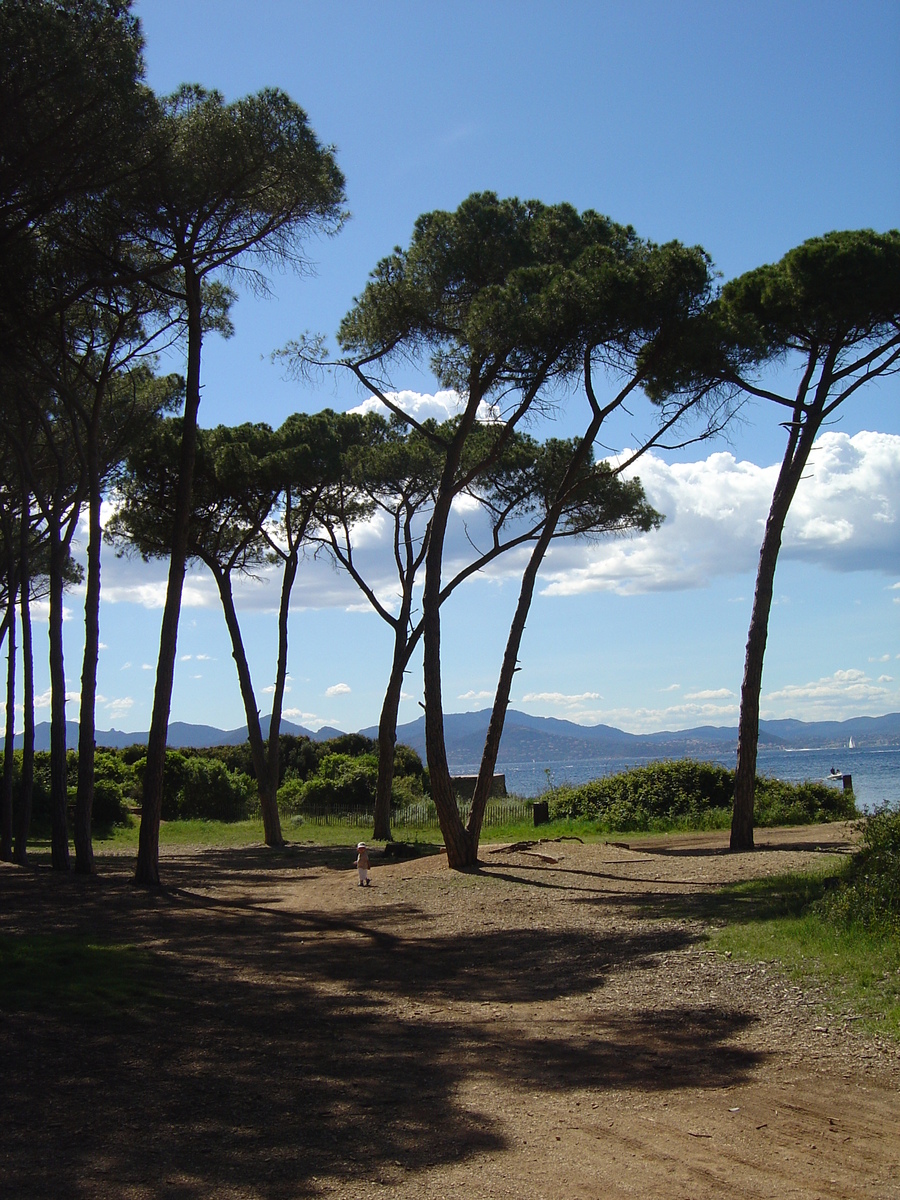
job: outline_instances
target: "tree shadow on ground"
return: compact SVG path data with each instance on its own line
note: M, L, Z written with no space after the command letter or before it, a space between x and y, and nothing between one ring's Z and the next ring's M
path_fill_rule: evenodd
M571 1001L603 989L616 974L646 968L654 955L690 944L691 934L659 928L600 938L577 930L506 928L454 936L438 918L402 904L331 914L225 902L188 887L187 866L174 890L139 892L120 875L97 880L9 870L1 879L6 928L138 946L147 975L147 1001L97 1016L74 1012L47 996L29 1008L8 1007L0 1031L5 1118L0 1127L0 1182L4 1194L17 1197L150 1195L192 1200L226 1193L278 1199L316 1194L319 1178L373 1178L388 1186L432 1166L503 1148L509 1135L496 1113L467 1108L459 1098L462 1085L485 1076L505 1091L608 1089L655 1091L684 1087L727 1087L744 1081L760 1058L734 1044L753 1019L733 1009L682 1005L664 1010L593 1014L585 1002L577 1014L543 1027L507 1008L501 1021L479 1006ZM278 866L264 871L251 860L243 884L277 882ZM235 869L227 854L217 860L215 881L194 874L195 886L218 881Z
M690 844L664 845L646 845L640 842L632 844L612 843L637 852L667 858L693 858L738 856L743 854L752 855L758 852L803 852L821 854L845 855L856 848L853 840L849 837L838 842L821 842L812 830L808 836L800 834L790 841L768 841L766 837L767 828L756 830L756 845L752 850L736 852L731 850L728 845L698 847Z
M617 894L609 900L611 904L640 918L656 918L666 920L690 919L716 924L748 924L767 921L781 917L799 917L813 903L821 898L836 882L837 874L799 874L772 876L750 882L727 885L712 891L708 890L683 893L638 892Z

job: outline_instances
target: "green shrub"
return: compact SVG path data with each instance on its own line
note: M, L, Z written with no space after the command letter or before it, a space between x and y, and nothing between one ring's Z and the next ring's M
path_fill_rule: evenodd
M127 805L137 796L138 779L131 767L114 751L98 749L95 753L94 774L94 797L92 811L92 822L98 825L123 824L127 819ZM38 751L34 757L34 780L32 794L32 823L39 828L50 821L50 796L51 774L49 751ZM76 751L67 751L67 797L70 807L74 805L77 793L78 756ZM22 751L15 751L13 795L14 809L17 815L21 804L21 779Z
M900 809L885 806L864 817L861 823L862 847L852 860L848 870L831 891L815 906L818 912L842 927L860 925L868 929L900 932Z
M377 780L377 756L373 754L354 755L333 753L325 756L320 762L318 772L303 785L303 806L355 809L364 809L373 807Z
M550 795L551 819L586 819L596 822L600 831L659 831L682 828L702 829L724 827L730 819L735 773L717 764L684 759L653 763L577 786L561 786ZM851 818L857 814L852 796L825 784L811 783L791 784L783 781L758 778L754 821L757 825L804 824Z
M359 733L347 733L315 744L317 756L320 762L326 757L335 754L354 758L373 754L377 755L378 745L376 740Z
M289 816L297 815L301 811L304 797L304 782L296 778L287 778L277 792L277 803L279 811L282 815Z
M247 774L230 771L221 761L199 758L187 758L187 767L180 797L179 808L181 819L202 819L226 821L242 820L246 818L256 796L256 789Z
M256 795L252 780L246 774L230 771L220 760L188 755L178 751L167 750L165 762L161 816L164 821L198 819L232 821L245 819L252 809ZM141 780L146 766L146 757L134 764Z
M852 793L845 792L840 788L823 783L807 781L799 784L793 784L777 779L758 777L756 781L754 811L756 824L760 826L812 824L853 818L858 815Z
M121 786L112 780L104 779L95 780L92 809L92 823L99 825L120 825L126 823L128 817L127 798Z
M721 824L721 812L730 807L733 784L733 774L719 765L688 760L673 760L639 767L578 786L564 786L555 790L551 797L551 818L589 819L597 822L605 830L637 831L678 827L702 827Z
M423 787L422 777L412 774L395 776L392 782L391 797L392 808L404 807L421 802L429 798Z

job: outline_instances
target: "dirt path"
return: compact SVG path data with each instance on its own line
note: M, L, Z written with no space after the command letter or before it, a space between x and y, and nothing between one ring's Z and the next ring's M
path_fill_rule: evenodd
M540 848L556 862L515 851L485 852L483 869L466 876L448 871L443 856L386 864L373 855L373 887L357 888L350 853L296 845L280 856L260 849L183 852L164 861L165 888L156 895L130 887L131 860L100 859L100 877L84 880L0 866L1 929L14 932L84 931L146 950L156 1002L104 1017L62 1020L52 1009L2 1014L0 1196L178 1198L396 1197L400 1200L495 1197L673 1200L900 1198L900 1055L896 1044L862 1036L852 1014L787 980L773 964L735 963L705 948L710 896L724 882L801 868L849 847L846 828L764 831L753 855L728 855L721 834L585 846L572 842Z

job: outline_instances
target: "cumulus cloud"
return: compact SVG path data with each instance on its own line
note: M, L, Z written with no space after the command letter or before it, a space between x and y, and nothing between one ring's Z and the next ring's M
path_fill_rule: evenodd
M419 422L431 419L441 422L459 414L464 409L464 401L455 390L447 389L431 394L405 390L384 393L387 398L415 420ZM378 412L386 417L390 411L377 396L371 395L358 406L350 411L358 413ZM478 420L487 421L496 419L496 409L482 401L478 410Z
M341 682L331 686L326 689L325 694L327 697L331 698L350 694L352 689L348 684Z
M456 697L460 700L475 701L493 699L495 693L485 690L479 691L471 690Z
M43 692L34 696L34 705L35 709L43 709L50 708L52 692L49 688ZM71 691L67 690L65 696L66 703L76 703L80 701L80 691Z
M779 467L738 460L731 452L717 452L695 462L670 463L648 453L627 473L641 477L651 503L667 517L660 530L632 538L555 543L544 564L540 587L547 596L606 590L621 594L706 587L714 578L755 572L764 523ZM828 431L819 438L789 516L781 555L840 570L891 570L895 577L900 545L900 435L864 432L852 436ZM292 610L337 608L347 611L370 612L368 603L348 575L323 554L303 561L292 595ZM359 526L354 535L355 562L388 612L397 610L398 587L392 550L391 522L381 513ZM162 608L166 590L166 564L110 558L104 576L103 602L138 604L149 609ZM448 579L491 543L489 524L473 500L461 497L452 511L445 547L444 575ZM280 596L280 572L276 567L261 569L254 578L235 578L235 600L240 612L275 612ZM453 391L430 394L407 392L395 394L418 417L445 417L458 410L459 398ZM205 568L193 566L185 580L184 604L188 607L218 608L219 602L214 583ZM500 558L478 577L484 582L519 576L531 548L525 547ZM888 585L893 602L900 604L900 581ZM360 408L378 405L371 396ZM424 534L425 513L416 534Z
M568 719L583 725L607 724L634 733L647 733L681 729L702 725L736 725L739 710L737 703L686 702L669 706L631 708L622 706L586 709L567 713Z
M135 702L133 698L129 697L121 697L109 701L105 703L105 707L108 714L111 719L118 719L128 714L132 708Z
M718 452L694 463L668 463L654 454L644 455L629 473L639 475L652 504L667 517L661 529L638 537L594 544L556 547L545 572L545 595L606 590L624 594L705 586L713 577L753 571L779 466L761 466L737 459L729 452ZM851 436L829 431L818 438L786 524L782 557L810 561L837 571L894 570L900 548L900 435L864 432Z
M168 583L164 580L140 582L136 580L132 582L113 582L103 585L102 600L107 603L132 603L148 609L162 609L165 604ZM207 608L216 606L219 602L212 580L204 580L200 577L191 575L186 578L182 594L182 606L186 608Z
M44 599L34 601L29 605L31 618L33 623L45 624L49 624L49 600ZM63 622L70 622L73 618L73 611L70 606L63 604Z
M878 711L890 711L900 706L900 690L885 685L894 681L885 675L874 681L862 670L854 668L836 671L831 675L803 684L790 684L761 696L761 716L766 717L778 717L803 711L807 720L845 719L850 716Z
M691 701L729 699L733 698L735 694L732 690L725 688L702 690L685 694L685 699Z
M596 700L601 698L600 694L595 692L587 692L575 695L556 692L527 693L523 698L523 702L551 704L566 707L582 706L588 701Z

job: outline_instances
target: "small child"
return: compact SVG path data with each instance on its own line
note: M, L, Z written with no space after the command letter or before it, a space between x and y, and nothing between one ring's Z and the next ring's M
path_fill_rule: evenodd
M357 846L358 856L356 862L359 879L358 886L369 886L369 861L366 844L360 841Z

